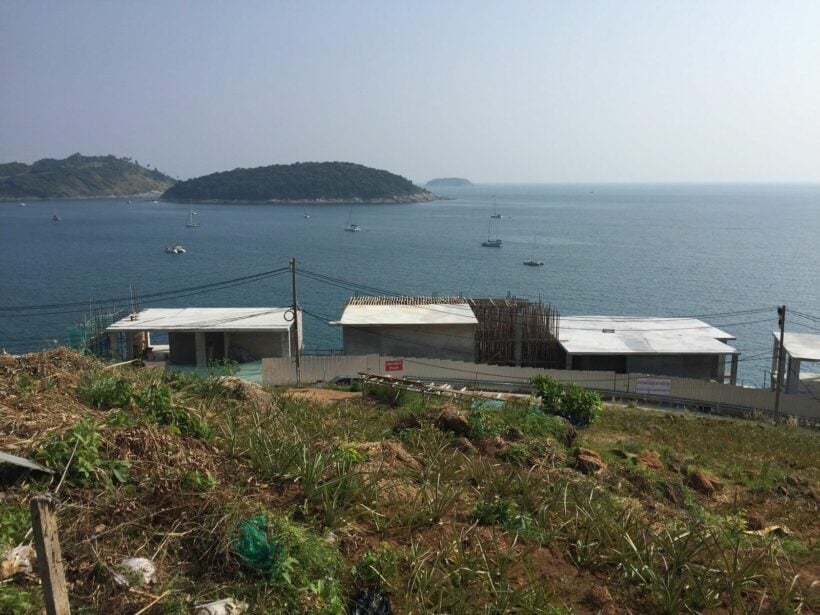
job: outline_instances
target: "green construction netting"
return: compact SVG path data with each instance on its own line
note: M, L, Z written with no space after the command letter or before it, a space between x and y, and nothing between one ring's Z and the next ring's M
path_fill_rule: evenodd
M238 525L232 546L241 563L249 567L265 572L271 572L284 558L284 548L282 544L267 535L267 519L263 514L245 520Z

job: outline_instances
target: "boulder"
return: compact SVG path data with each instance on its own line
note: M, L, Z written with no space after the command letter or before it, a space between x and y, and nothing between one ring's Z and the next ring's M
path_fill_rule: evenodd
M705 495L711 495L723 485L718 479L707 475L701 471L694 471L689 473L687 480L687 484L693 489L698 492Z
M584 474L598 474L607 469L607 465L602 459L598 453L590 449L582 447L577 447L574 452L575 462L576 467Z
M446 407L435 419L435 423L438 428L443 431L448 431L460 436L466 436L470 431L470 425L467 418L455 410Z

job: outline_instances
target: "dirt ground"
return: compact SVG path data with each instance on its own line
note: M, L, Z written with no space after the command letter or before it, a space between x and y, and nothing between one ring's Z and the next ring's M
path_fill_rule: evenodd
M356 398L361 398L362 393L319 388L295 388L287 390L287 394L298 398L305 399L316 402L327 403L336 402Z

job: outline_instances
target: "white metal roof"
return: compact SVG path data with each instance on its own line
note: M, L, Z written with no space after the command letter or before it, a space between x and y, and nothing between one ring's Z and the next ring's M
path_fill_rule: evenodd
M477 320L470 306L464 302L459 304L398 305L346 305L341 320L331 323L346 326L418 325L440 325L477 324Z
M820 361L820 334L798 333L792 333L786 332L784 335L784 347L787 354L796 359L808 361ZM779 341L779 330L772 333L778 343Z
M642 354L738 354L736 350L722 341L736 339L731 335L694 318L658 318L591 316L561 317L559 327L559 342L569 354L601 354L605 355Z
M264 331L288 331L293 321L285 319L289 308L149 308L114 323L106 331Z

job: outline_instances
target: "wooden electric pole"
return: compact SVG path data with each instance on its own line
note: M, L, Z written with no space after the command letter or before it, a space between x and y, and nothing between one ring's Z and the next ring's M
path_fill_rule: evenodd
M786 306L784 305L777 308L778 317L778 321L780 329L779 345L778 350L777 373L775 405L775 421L779 420L779 413L780 397L783 384L783 373L785 366L784 336L786 312Z
M296 262L295 258L290 258L290 268L292 276L292 304L293 320L295 332L295 359L296 381L297 386L301 385L300 364L300 346L299 331L298 308L297 296L296 277Z

